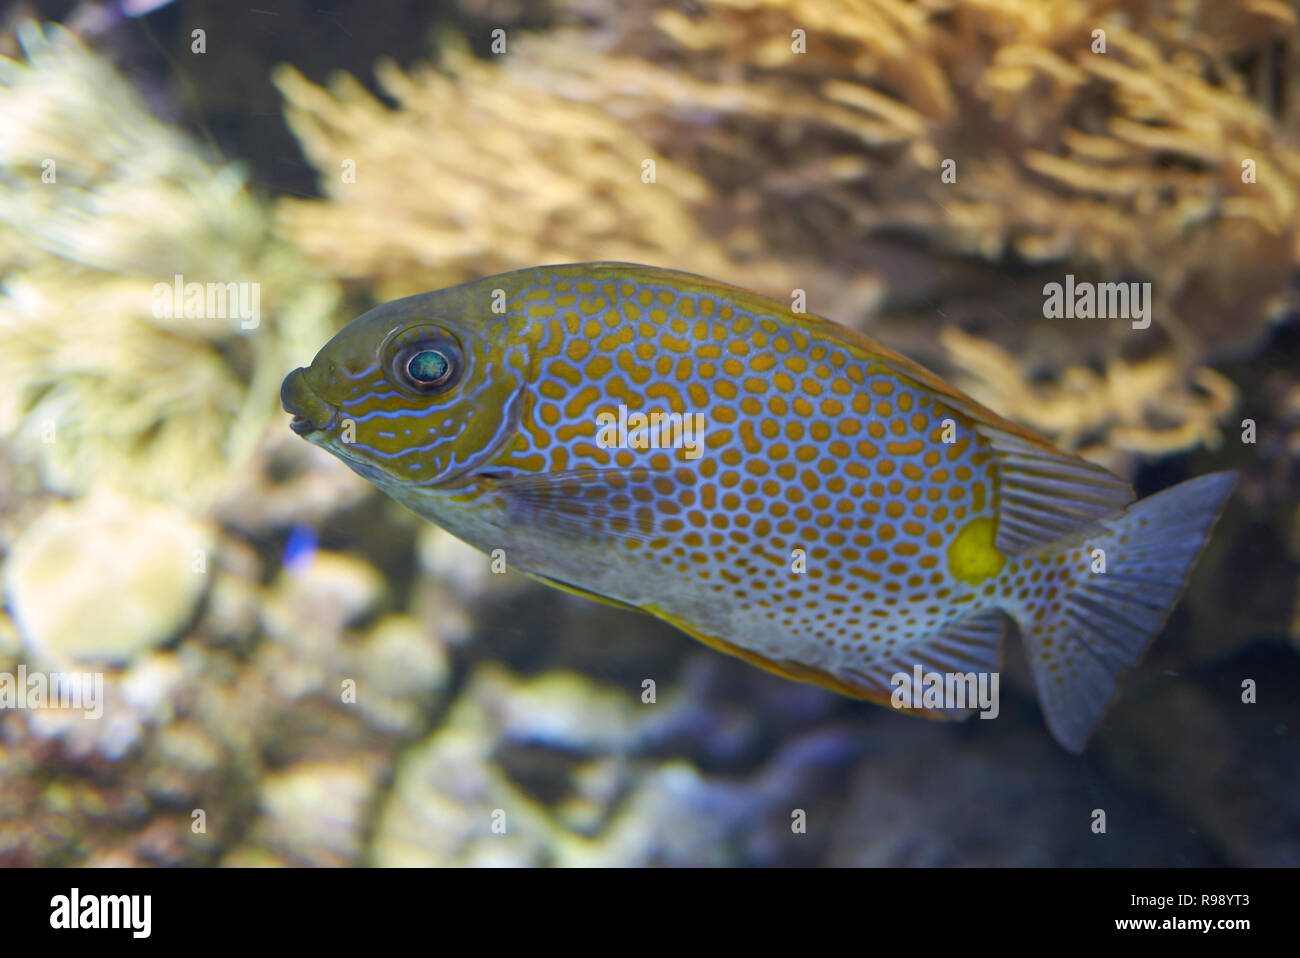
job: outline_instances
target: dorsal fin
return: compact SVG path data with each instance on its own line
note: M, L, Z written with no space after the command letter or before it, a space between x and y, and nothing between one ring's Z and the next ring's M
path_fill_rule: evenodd
M1100 520L1120 514L1135 498L1130 485L1103 467L1055 448L1047 439L994 413L917 363L883 349L879 361L895 373L936 394L942 402L973 421L976 433L988 441L995 453L998 470L998 524L995 545L1004 556L1011 557L1066 539L1096 532Z
M1005 556L1014 556L1067 538L1095 532L1101 520L1116 516L1135 499L1129 485L1100 466L1055 450L1046 449L998 428L981 423L976 426L977 432L988 439L998 458L998 521L996 546Z

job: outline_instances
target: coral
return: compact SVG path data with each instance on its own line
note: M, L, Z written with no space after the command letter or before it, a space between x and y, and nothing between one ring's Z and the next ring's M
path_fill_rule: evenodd
M380 300L445 285L535 262L617 259L693 268L704 273L727 274L729 261L716 240L702 232L695 212L709 199L708 187L696 174L651 148L627 125L588 104L568 101L526 71L502 71L453 48L443 52L448 76L425 66L406 74L389 61L375 66L381 89L399 105L389 110L349 75L338 75L326 92L287 66L278 70L275 81L285 96L287 120L320 174L320 186L329 202L284 199L279 208L281 228L322 267L342 279L365 282ZM654 182L642 182L643 161L656 162ZM771 259L763 265L779 277L784 269Z
M752 781L737 782L704 774L686 760L645 755L645 745L656 729L692 707L684 697L650 706L621 690L572 673L550 672L527 678L516 677L495 665L484 665L473 676L441 727L402 757L392 791L381 808L373 846L374 864L389 866L520 865L602 866L773 863L791 855L790 809L801 795L809 797L827 786L821 773L857 750L841 733L817 734L791 743Z
M1299 61L1294 10L1276 3L1227 19L1202 6L1174 9L1094 0L1044 9L1032 2L872 2L850 12L832 4L715 0L687 12L639 2L617 12L576 2L563 6L574 18L599 20L601 31L566 29L511 37L509 53L485 64L451 46L442 51L443 72L378 63L375 73L391 109L344 74L322 89L286 67L277 75L290 125L318 170L327 201L287 199L280 205L280 226L327 271L387 298L533 262L602 258L677 265L786 297L794 287L807 289L817 312L859 325L888 297L907 299L934 279L930 268L861 260L873 234L911 233L938 254L1039 264L1152 282L1157 330L1143 338L1118 322L1088 330L1087 357L1118 366L1100 375L1118 389L1135 385L1133 369L1166 369L1158 393L1176 410L1158 430L1131 429L1115 437L1128 449L1152 455L1193 447L1214 434L1202 413L1229 408L1222 382L1209 403L1200 393L1211 376L1197 364L1220 347L1248 345L1282 309L1300 250L1300 150L1283 133L1283 109L1240 64L1248 54L1267 50L1287 72ZM1059 337L1019 379L1075 376L1079 336ZM1021 325L1040 323L1039 307L1010 296L992 308ZM642 158L656 158L659 182L651 187L638 178ZM1081 421L1058 429L1066 441L1093 425ZM936 334L942 316L912 316ZM804 30L807 53L794 52L792 33ZM1105 52L1094 52L1094 30L1105 30ZM343 163L355 163L355 183L341 175ZM955 181L943 176L945 160L954 160ZM1221 323L1228 309L1242 321Z
M1177 9L1094 0L1043 9L1034 1L993 3L872 1L851 12L829 3L715 0L691 15L651 5L580 11L602 21L602 34L558 30L513 40L509 54L488 65L447 50L448 77L423 67L405 75L389 62L376 67L380 86L399 106L390 111L344 75L326 92L287 69L279 75L291 125L319 170L331 205L291 200L282 207L283 223L334 274L412 289L539 260L636 257L655 264L683 261L742 280L762 270L696 253L698 222L718 238L747 236L756 255L785 254L811 270L810 250L840 262L866 231L911 229L941 248L985 257L1086 263L1108 274L1138 274L1153 281L1165 325L1214 340L1222 307L1259 318L1277 307L1299 252L1300 156L1273 104L1234 63L1283 42L1288 64L1298 62L1294 10L1274 3L1228 19L1201 5ZM646 191L635 175L642 157L660 156L662 190ZM345 158L357 163L357 183L342 183L338 168ZM607 229L614 201L627 212L617 235ZM806 31L807 54L791 50L794 30ZM941 178L944 158L956 160L955 183ZM1106 51L1092 52L1097 29L1106 31ZM1254 161L1254 182L1243 182L1242 161ZM1238 342L1259 326L1231 329ZM782 291L784 275L761 284Z
M1132 472L1136 456L1182 453L1199 447L1216 448L1221 440L1219 424L1235 407L1237 391L1233 382L1206 365L1187 370L1166 354L1131 362L1117 357L1099 373L1083 365L1066 368L1054 382L1028 382L1016 357L995 344L950 327L942 332L939 340L962 373L957 384L979 401L995 409L1014 410L1018 418L1034 429L1053 437L1060 447L1092 459L1123 475Z
M554 47L537 51L554 72L580 72L643 129L659 130L698 155L713 146L681 134L681 124L721 124L720 140L798 142L798 149L768 150L751 159L778 188L772 214L788 219L785 190L841 209L856 230L912 228L942 248L998 259L1012 253L1029 262L1069 260L1092 265L1108 275L1139 274L1154 284L1165 326L1186 327L1212 344L1225 333L1240 343L1277 307L1300 253L1300 154L1269 88L1236 66L1249 54L1271 55L1280 43L1292 78L1299 61L1295 9L1288 4L1262 4L1229 17L1212 5L1131 4L1100 0L1046 6L1033 0L911 3L873 0L850 12L833 3L773 0L711 0L694 16L667 8L652 12L654 25L673 40L685 66L668 73L632 57L558 60ZM606 23L629 53L647 45L642 33L618 31L623 12ZM1217 319L1226 308L1255 321L1225 331ZM806 31L808 54L793 53L790 39L794 30ZM955 182L941 177L943 160L954 160ZM1243 161L1253 162L1254 181L1243 182Z
M6 117L0 165L0 434L12 438L25 454L42 464L45 484L64 493L82 493L101 478L135 494L203 508L243 466L270 424L282 372L323 340L337 291L313 273L295 251L272 236L267 213L249 193L237 165L215 162L181 132L153 118L125 80L63 30L26 25L20 34L29 62L0 61L0 113ZM188 283L256 283L261 315L259 324L215 300L198 315L166 315L176 275Z
M206 587L208 555L214 530L194 521L179 509L131 501L109 493L100 493L68 505L52 507L22 533L3 567L5 592L31 655L52 664L123 662L176 636L191 617Z

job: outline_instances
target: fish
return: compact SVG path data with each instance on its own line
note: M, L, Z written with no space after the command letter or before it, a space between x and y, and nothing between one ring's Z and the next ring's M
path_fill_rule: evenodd
M1078 754L1174 606L1234 484L1232 471L1199 476L1138 501L1127 482L981 405L927 369L859 332L743 289L684 272L626 263L596 262L526 268L386 303L352 320L282 383L281 401L296 434L331 453L386 494L476 548L557 589L655 616L718 650L780 675L927 718L964 719L975 710L959 696L897 695L912 678L998 675L1009 622L1022 637L1047 730L1065 749Z

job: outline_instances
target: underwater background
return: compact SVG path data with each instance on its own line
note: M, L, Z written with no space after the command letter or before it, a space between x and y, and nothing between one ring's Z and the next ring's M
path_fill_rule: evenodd
M1300 1L696 0L681 3L499 0L311 4L120 1L0 4L0 472L0 670L102 673L103 718L64 709L0 708L0 865L1300 865ZM1175 612L1079 758L1056 746L1043 723L1019 641L1009 641L997 722L929 723L761 672L655 621L490 571L489 559L421 520L289 430L278 385L344 323L380 302L524 266L601 259L684 269L781 299L805 289L811 311L857 328L939 372L982 403L1131 480L1140 497L1214 469L1239 469L1238 486ZM1152 283L1153 323L1044 317L1043 286L1066 279ZM185 281L258 284L260 319L157 315L155 286Z

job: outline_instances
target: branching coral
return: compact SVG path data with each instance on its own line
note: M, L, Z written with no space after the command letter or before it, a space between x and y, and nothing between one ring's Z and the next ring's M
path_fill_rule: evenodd
M423 66L407 74L385 61L376 66L379 84L400 108L389 111L348 75L338 76L327 93L290 68L281 68L276 80L287 100L287 116L307 155L322 172L321 186L331 203L285 199L280 215L285 232L335 275L372 284L379 299L450 284L466 278L539 262L622 259L726 274L729 260L718 240L703 233L695 212L709 200L709 189L697 174L665 158L617 119L588 104L565 99L525 71L503 71L451 49L446 56L450 77ZM768 274L782 274L781 266L767 261ZM653 162L653 180L642 174Z
M1046 5L1028 0L872 0L851 9L818 0L712 0L688 12L641 2L612 11L576 1L563 8L598 26L511 37L508 54L485 63L447 50L446 73L379 64L378 84L398 105L390 110L346 76L322 90L287 68L278 76L291 124L317 168L330 203L289 200L281 206L281 227L332 274L375 287L380 299L528 263L595 258L631 259L706 272L780 296L793 287L808 288L816 311L856 323L879 301L877 280L906 297L929 278L894 270L872 276L866 237L910 232L939 253L1024 261L1152 282L1157 329L1139 346L1149 357L1152 341L1171 356L1169 379L1157 392L1182 389L1175 415L1199 416L1192 369L1218 346L1247 344L1279 310L1300 254L1300 151L1280 132L1289 104L1270 95L1272 71L1296 72L1295 8L1260 2L1228 16L1208 5L1121 4L1098 0ZM1121 323L1093 335L1091 358L1109 363L1139 341ZM1165 423L1191 444L1212 434L1200 418ZM1079 365L1069 337L1037 374ZM1167 451L1168 435L1123 434L1152 453ZM658 163L657 187L637 176L646 157ZM1019 323L1040 321L1019 303L1003 311ZM356 162L355 184L339 175L345 161Z
M279 380L296 359L309 354L327 333L336 294L333 284L315 276L296 252L272 236L266 213L247 192L239 169L210 162L181 132L151 117L127 81L63 30L26 27L21 36L30 62L0 61L0 112L6 119L0 150L0 266L5 282L0 299L0 434L15 437L44 465L48 484L63 492L82 492L100 478L136 493L198 506L211 500L241 467L271 421ZM185 283L242 283L257 287L259 316L232 315L232 308L170 311L172 297L156 290L173 287L179 275Z
M1219 424L1235 405L1238 392L1232 382L1209 367L1197 366L1189 372L1165 354L1134 362L1116 358L1100 374L1084 366L1067 367L1055 382L1027 383L1014 356L995 344L952 328L942 331L941 342L954 363L964 371L958 385L992 408L1012 410L1032 428L1053 436L1059 446L1099 462L1120 473L1129 473L1135 454L1171 454L1220 444Z
M1031 0L872 0L850 11L835 3L779 0L710 0L696 16L660 9L652 19L682 50L683 62L669 82L660 82L658 68L627 56L613 61L615 92L635 88L644 98L633 109L637 125L660 130L703 108L727 130L746 130L750 141L798 142L798 149L763 151L768 176L805 184L805 194L842 209L856 227L911 227L940 247L995 258L1011 253L1030 261L1072 260L1111 274L1139 274L1153 282L1166 328L1189 327L1207 345L1249 337L1281 297L1300 253L1300 156L1270 98L1271 76L1258 92L1238 65L1247 55L1272 56L1280 44L1292 72L1297 58L1296 8L1284 3L1256 3L1230 13L1212 4L1122 4L1105 0L1044 4ZM589 76L606 75L606 62L582 57L574 68ZM827 192L825 170L835 170L853 182ZM615 49L634 53L646 41L627 33ZM1225 336L1221 315L1229 309L1240 319ZM792 50L794 32L805 33L806 54ZM771 216L789 220L789 211L777 204ZM834 246L852 235L820 237ZM651 140L677 158L670 142ZM945 159L955 179L943 179Z

